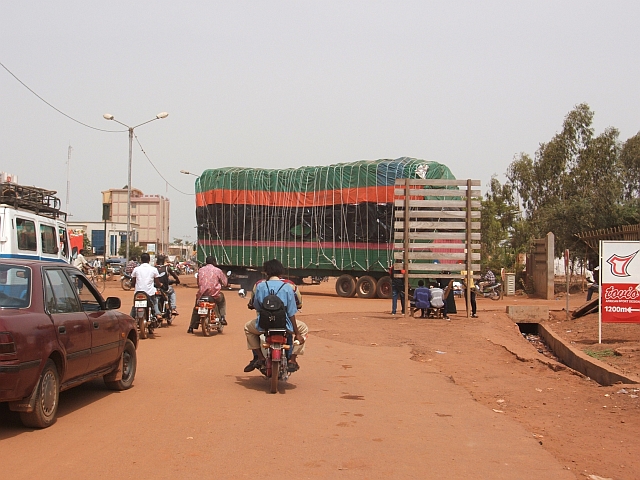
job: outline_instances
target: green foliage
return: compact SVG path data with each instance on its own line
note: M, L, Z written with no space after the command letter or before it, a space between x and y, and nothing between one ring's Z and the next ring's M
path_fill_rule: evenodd
M139 258L141 254L146 251L140 246L135 245L133 242L130 242L129 251L129 255L130 257L134 256ZM126 243L122 243L118 250L118 255L125 258L126 252Z
M92 252L92 244L87 234L85 232L83 235L83 247L82 247L85 252Z
M595 350L589 349L585 349L584 352L588 355L599 360L603 358L615 356L615 352L612 350L614 349Z
M503 267L513 267L516 263L517 254L523 251L522 246L513 244L512 237L518 228L519 220L519 208L514 196L513 186L509 183L502 185L494 175L490 182L489 191L485 194L485 198L482 203L481 222L481 232L482 242L481 247L482 269L490 268L495 271Z
M533 237L540 238L552 231L555 236L555 257L560 257L565 249L570 249L575 258L584 252L585 247L575 235L580 232L638 222L638 202L636 198L640 189L640 134L629 139L622 147L618 139L619 131L611 126L596 137L592 125L594 114L587 104L579 104L565 118L561 131L548 142L542 143L533 158L525 153L519 154L510 165L506 175L508 179L507 185L520 200L523 208L523 224L514 224L511 233L511 244L516 248L521 248Z

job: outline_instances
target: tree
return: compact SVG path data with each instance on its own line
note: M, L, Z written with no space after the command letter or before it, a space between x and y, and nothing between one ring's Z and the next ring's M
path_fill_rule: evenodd
M92 252L92 244L87 234L85 233L83 233L83 250L88 253L91 252Z
M482 240L481 247L482 269L489 268L498 270L505 266L515 265L516 255L521 251L521 247L514 245L511 239L519 216L519 208L514 196L514 190L511 183L501 184L494 175L490 180L489 191L485 194L485 198L482 202L481 219L481 234Z
M634 188L628 186L620 153L619 131L611 126L596 137L592 125L594 114L586 103L575 107L564 119L562 130L546 143L542 143L533 158L523 153L516 157L509 167L506 176L521 200L528 233L540 238L548 232L553 232L555 236L556 257L560 257L565 248L574 251L584 249L576 234L584 231L615 226L632 221L634 213L625 202L625 193ZM628 164L634 163L635 143L628 143ZM640 160L637 164L640 170Z
M143 247L135 245L133 242L130 242L129 251L129 256L132 257L134 256L140 259L140 255L145 252L144 251ZM118 254L123 258L126 254L126 243L122 243L118 250Z
M183 243L183 239L175 237L174 238L172 243L176 245L182 245Z

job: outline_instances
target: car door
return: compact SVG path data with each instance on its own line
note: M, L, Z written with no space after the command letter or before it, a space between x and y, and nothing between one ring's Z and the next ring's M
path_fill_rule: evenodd
M119 358L120 348L124 341L120 335L120 326L118 318L115 312L104 309L104 302L91 284L77 268L68 267L65 270L69 276L72 284L80 286L77 291L81 306L89 320L91 331L91 359L89 365L89 371L95 371L113 364Z
M67 367L62 382L84 375L88 369L91 352L91 330L89 320L81 305L76 293L77 286L70 283L69 279L64 273L63 268L44 268L45 307L54 324L58 340L64 349L67 363Z

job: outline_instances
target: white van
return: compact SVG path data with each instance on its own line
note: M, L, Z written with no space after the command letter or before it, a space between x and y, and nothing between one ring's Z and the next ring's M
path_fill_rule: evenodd
M28 187L10 183L0 183L0 258L19 258L45 260L70 263L70 252L66 221L66 214L60 211L60 200L53 195L57 192L33 187Z

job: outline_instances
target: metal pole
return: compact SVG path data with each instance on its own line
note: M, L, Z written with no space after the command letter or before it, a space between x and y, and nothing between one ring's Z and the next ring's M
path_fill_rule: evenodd
M127 198L127 224L126 247L126 260L129 261L130 249L131 221L131 194L132 160L133 128L129 127L129 148L128 171Z
M410 245L409 238L410 230L409 226L410 214L410 179L406 177L405 182L404 213L404 252L403 257L404 279L404 300L405 310L402 316L406 316L407 312L410 313L409 288L409 251Z
M470 317L471 299L472 291L471 287L473 254L472 245L471 229L472 215L472 184L471 179L467 179L466 204L466 230L465 234L466 250L466 293L465 297L466 309L466 315L468 319Z

